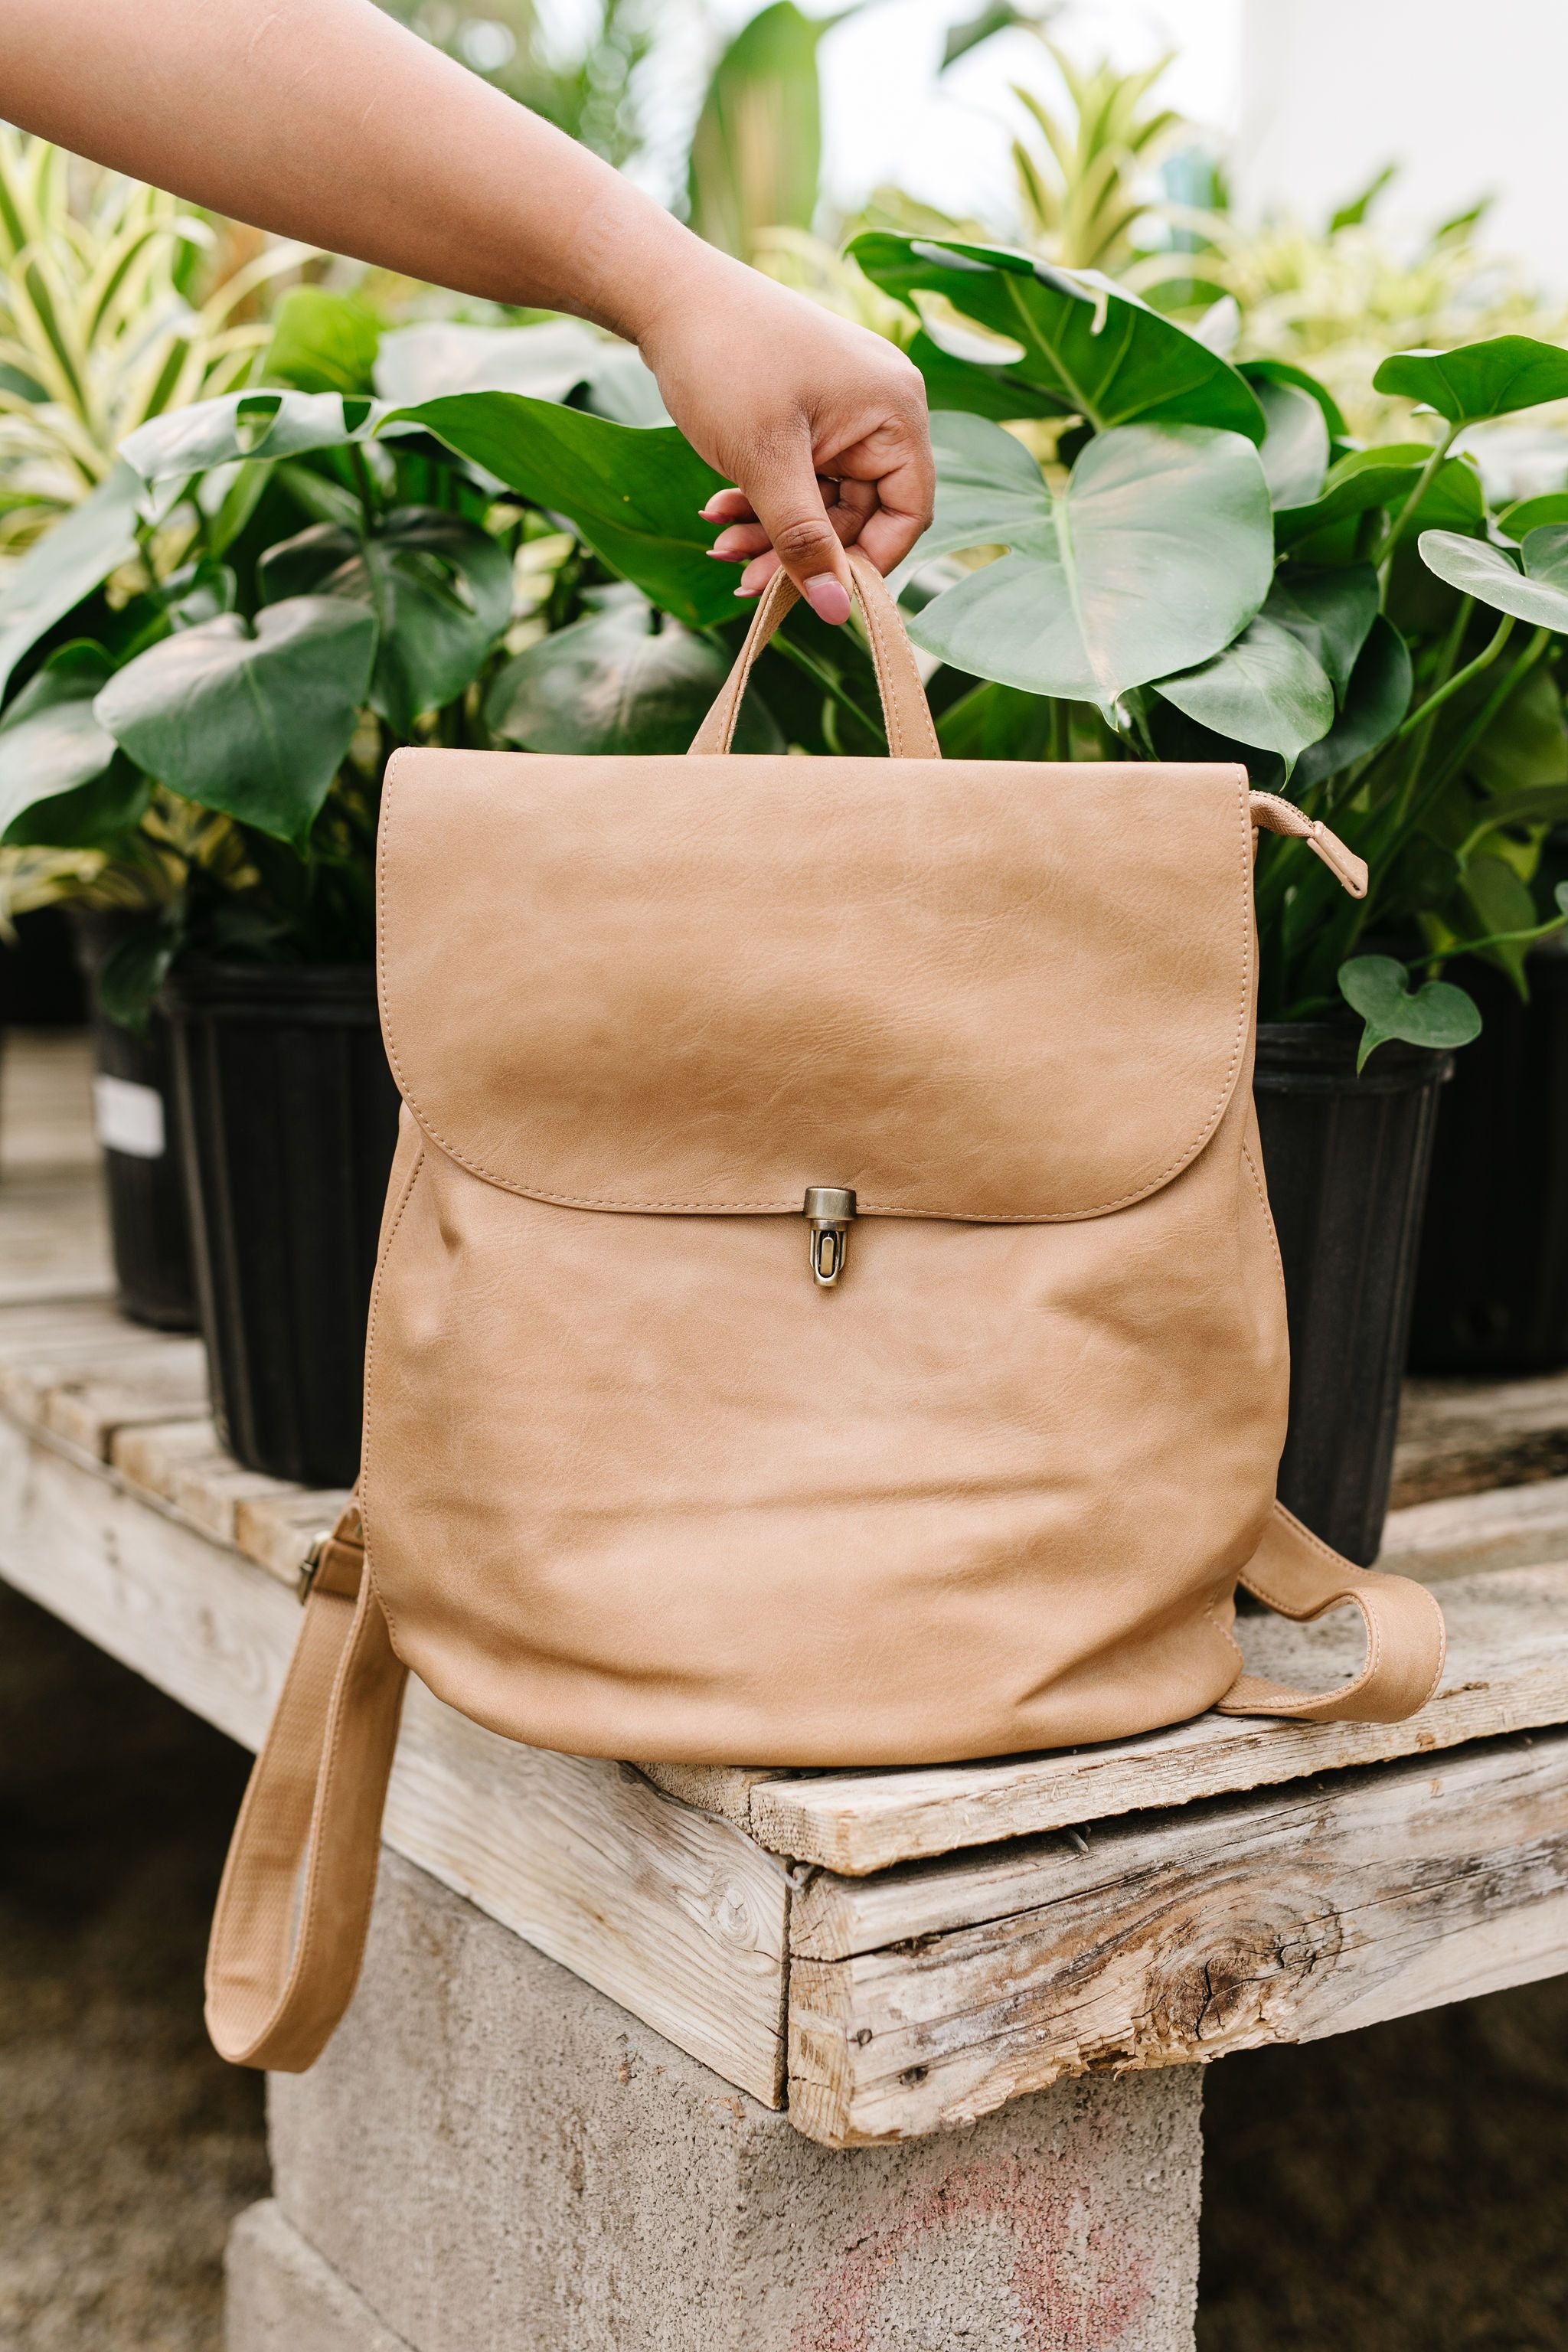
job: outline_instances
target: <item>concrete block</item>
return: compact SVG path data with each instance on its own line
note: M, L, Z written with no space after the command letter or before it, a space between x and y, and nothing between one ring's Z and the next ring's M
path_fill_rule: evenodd
M247 2209L232 2226L226 2253L226 2352L409 2352L405 2342L384 2326L363 2300L289 2224L274 2201L268 2200Z
M277 2195L287 2219L414 2352L1191 2352L1195 2303L1201 2074L1196 2068L1084 2080L1016 2103L964 2130L887 2147L829 2152L814 2144L414 1867L387 1854L363 1984L349 2018L312 2074L272 2081L271 2118Z

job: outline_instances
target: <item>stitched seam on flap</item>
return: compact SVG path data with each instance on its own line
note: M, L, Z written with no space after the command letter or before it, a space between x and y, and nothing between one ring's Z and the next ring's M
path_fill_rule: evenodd
M384 772L378 851L377 966L385 1050L401 1093L426 1134L450 1159L495 1188L548 1204L627 1213L749 1214L799 1214L798 1202L649 1200L618 1196L566 1194L509 1179L460 1150L435 1125L414 1094L392 1034L386 961L385 880L395 796L390 790L395 766L412 747L404 747L390 757ZM859 1214L984 1224L1026 1224L1086 1222L1133 1205L1152 1194L1194 1160L1212 1137L1232 1098L1247 1025L1253 984L1253 913L1251 897L1251 845L1254 835L1247 799L1249 782L1245 767L1236 768L1242 819L1242 977L1237 1033L1216 1104L1194 1139L1166 1169L1113 1201L1065 1211L975 1213L973 1210L886 1205L868 1196L860 1202Z

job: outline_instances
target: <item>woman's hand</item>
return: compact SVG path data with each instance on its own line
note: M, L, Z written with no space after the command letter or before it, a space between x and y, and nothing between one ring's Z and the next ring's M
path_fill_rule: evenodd
M638 343L657 374L670 413L702 455L735 484L705 510L723 530L714 553L746 562L740 593L753 594L782 562L824 619L843 620L850 608L844 544L857 541L884 572L905 555L930 520L933 473L921 376L895 348L711 249L597 158L362 0L172 0L135 11L120 0L0 0L0 84L7 119L119 169L258 226L497 301L574 310Z
M737 486L716 494L702 515L724 526L711 551L721 560L744 563L737 594L753 596L783 564L823 620L841 623L851 608L845 546L858 543L884 573L905 557L931 520L934 478L923 384L918 371L894 345L700 246L639 340L672 416L700 454Z

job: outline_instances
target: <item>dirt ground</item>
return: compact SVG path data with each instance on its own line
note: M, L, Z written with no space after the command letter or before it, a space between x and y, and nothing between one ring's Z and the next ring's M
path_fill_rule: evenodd
M233 1746L0 1587L0 2352L221 2352L221 2248L229 2218L266 2189L259 2083L213 2058L200 2031L200 1970L208 1910L246 1761ZM1312 2046L1231 2057L1208 2074L1200 2352L1568 2352L1568 1979Z
M201 1974L205 1923L247 1759L228 1742L26 1602L0 1588L0 2346L4 2352L220 2352L222 2246L230 2217L267 2190L260 2079L223 2067L207 2047L201 2025Z

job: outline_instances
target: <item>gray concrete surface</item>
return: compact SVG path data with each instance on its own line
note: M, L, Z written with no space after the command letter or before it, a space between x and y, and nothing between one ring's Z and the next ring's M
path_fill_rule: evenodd
M284 2219L271 2200L255 2204L234 2223L225 2264L227 2287L226 2352L407 2352L405 2342L386 2329L364 2303Z
M423 2352L1190 2352L1196 2291L1200 2075L1190 2070L1079 2083L1012 2105L967 2130L898 2147L836 2153L820 2149L407 1864L387 1856L361 1994L326 2056L309 2076L274 2078L269 2095L276 2194L284 2215L397 2335Z

